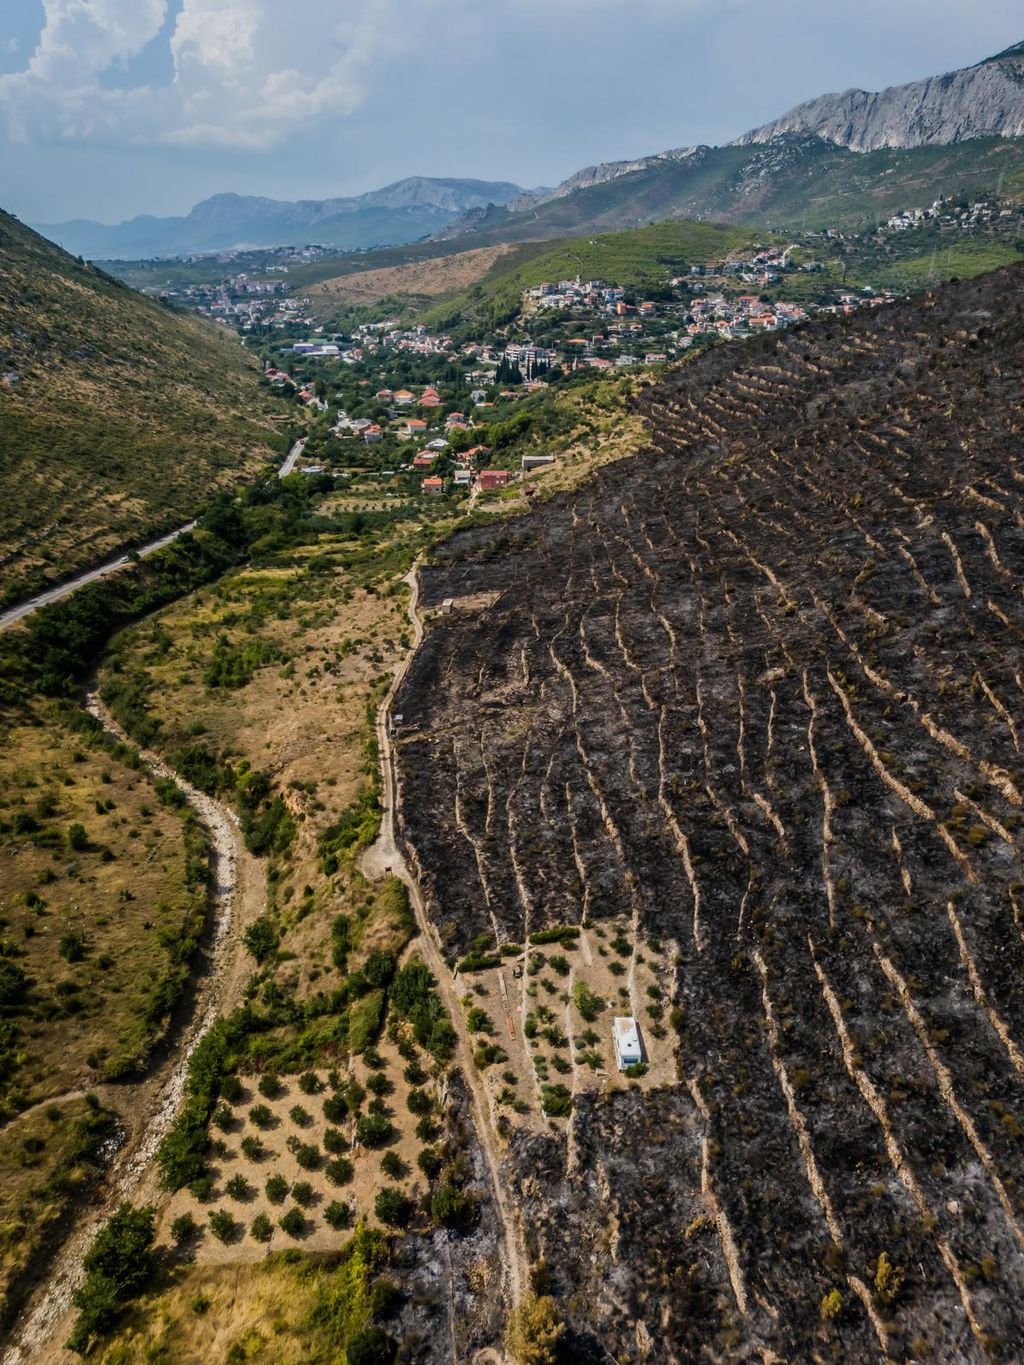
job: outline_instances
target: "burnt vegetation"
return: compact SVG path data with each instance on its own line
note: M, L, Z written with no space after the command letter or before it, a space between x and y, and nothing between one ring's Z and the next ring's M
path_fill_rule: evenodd
M1024 594L1024 270L1010 269L872 313L712 352L643 396L654 448L510 524L474 528L450 539L421 576L425 606L456 598L456 610L435 620L396 701L402 827L444 945L453 959L489 936L496 946L557 925L626 917L636 955L650 936L679 945L669 1020L679 1038L675 1086L585 1097L557 1133L516 1138L508 1155L538 1276L566 1308L580 1358L590 1338L622 1360L767 1359L1019 1359L1024 1328L1024 1199L1018 1187L1024 1119L1023 665ZM458 598L499 593L487 610L458 609Z

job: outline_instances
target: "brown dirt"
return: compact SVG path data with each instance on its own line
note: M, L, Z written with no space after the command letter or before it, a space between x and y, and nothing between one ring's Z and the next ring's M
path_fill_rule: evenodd
M355 305L371 304L391 295L412 295L424 297L436 297L464 289L484 276L498 259L514 249L506 244L499 244L447 256L330 279L313 286L308 292L314 302L323 300L340 301Z

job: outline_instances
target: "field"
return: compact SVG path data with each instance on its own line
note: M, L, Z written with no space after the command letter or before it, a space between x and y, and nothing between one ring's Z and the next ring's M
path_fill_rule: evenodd
M371 305L390 297L430 298L465 289L486 274L499 258L514 248L498 245L384 268L372 269L331 278L313 286L308 293L315 306L330 301L345 303L352 306Z
M235 339L141 297L94 268L77 262L8 216L0 215L0 490L5 510L0 546L0 601L27 595L41 582L61 578L189 519L214 490L242 482L282 448L283 411L259 386L258 374Z
M630 924L629 951L648 938L678 944L664 1020L676 1038L677 1079L668 1086L580 1094L560 1130L515 1136L510 1154L530 1248L578 1331L625 1360L715 1358L1017 1360L1023 1327L1024 1213L1018 1174L1024 1125L1024 924L1021 920L1024 686L1021 675L1023 271L1017 268L852 319L715 351L642 396L653 447L513 522L456 533L421 574L425 610L450 597L491 601L485 609L435 617L395 704L408 729L398 750L402 826L448 955L492 953L550 926Z
M30 1266L44 1239L86 1180L98 1146L113 1135L113 1120L84 1101L92 1095L130 1124L131 1086L167 1029L186 982L205 917L206 851L202 833L165 792L158 792L128 751L103 744L71 708L43 702L5 717L0 762L0 921L2 999L0 1005L0 1173L5 1200L0 1225L0 1321L16 1276Z

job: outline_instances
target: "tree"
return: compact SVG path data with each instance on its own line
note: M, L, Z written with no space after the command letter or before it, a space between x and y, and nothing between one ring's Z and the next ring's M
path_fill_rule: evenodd
M86 851L89 843L87 832L82 824L74 821L68 828L67 835L69 845L72 850L78 852Z
M446 1183L435 1192L431 1201L431 1212L434 1219L439 1225L464 1231L471 1226L476 1216L477 1208L475 1200L452 1184Z
M265 916L261 916L248 926L243 936L244 945L253 956L259 965L273 952L277 945L277 935L269 919Z
M84 1259L85 1281L72 1297L79 1314L67 1346L79 1355L86 1355L93 1337L110 1332L123 1305L140 1292L149 1279L153 1269L152 1244L155 1232L154 1210L150 1207L137 1208L124 1202L98 1233Z
M400 1227L407 1223L412 1213L412 1203L400 1190L389 1186L380 1190L375 1198L374 1211L380 1221L390 1226Z
M511 1319L506 1338L506 1345L520 1365L554 1365L557 1358L558 1343L565 1331L565 1325L554 1299L549 1296L528 1296L520 1305Z

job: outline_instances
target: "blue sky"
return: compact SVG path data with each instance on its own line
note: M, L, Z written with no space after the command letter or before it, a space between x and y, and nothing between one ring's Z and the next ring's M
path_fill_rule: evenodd
M30 222L55 222L79 216L113 222L140 213L179 213L221 189L288 199L358 193L410 174L469 176L550 185L584 165L695 143L725 141L814 95L854 85L873 89L969 64L1024 39L1024 12L1015 0L858 0L857 5L824 5L818 0L552 0L205 0L0 0L0 204Z

